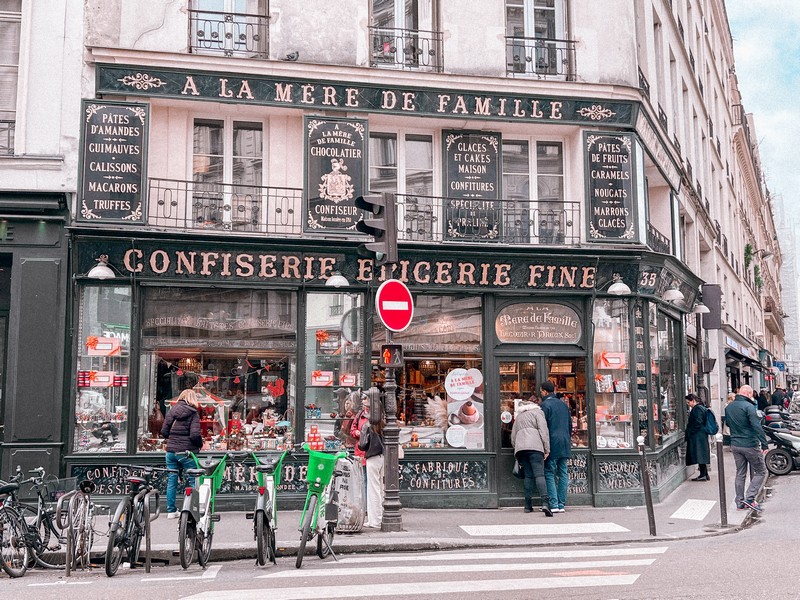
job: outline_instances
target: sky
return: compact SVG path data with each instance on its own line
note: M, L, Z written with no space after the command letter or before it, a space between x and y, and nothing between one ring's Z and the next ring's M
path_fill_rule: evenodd
M754 116L755 133L768 188L777 201L782 201L787 210L786 214L799 214L795 208L800 204L800 168L798 164L800 139L800 46L800 0L726 0L726 7L734 43L735 68L745 110Z

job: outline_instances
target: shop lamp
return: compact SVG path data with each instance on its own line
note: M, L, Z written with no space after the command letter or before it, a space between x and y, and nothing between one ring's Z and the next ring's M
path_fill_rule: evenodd
M619 273L614 273L612 279L613 283L609 286L608 291L609 294L618 296L627 295L631 294L631 290L629 286L625 284L621 277Z
M342 275L339 271L334 271L330 277L326 280L325 285L327 287L333 287L337 288L342 287L348 287L349 283L348 279Z
M762 260L766 260L770 259L773 255L773 253L769 250L765 249L761 249L756 252L756 253Z
M96 260L98 264L93 267L86 275L88 278L101 280L112 279L116 277L115 273L108 264L108 255L102 253Z
M684 295L679 289L679 285L677 281L673 281L673 282L669 289L664 293L663 298L666 301L673 302L680 301L684 300Z
M707 314L711 312L709 308L704 304L700 301L695 304L693 310L691 311L695 314Z

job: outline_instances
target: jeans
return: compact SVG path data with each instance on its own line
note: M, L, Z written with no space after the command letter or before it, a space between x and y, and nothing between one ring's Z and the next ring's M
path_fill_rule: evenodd
M736 467L735 490L735 499L737 506L741 506L742 501L753 502L755 498L766 478L767 471L763 453L759 447L746 447L732 446L731 451L734 457ZM751 481L746 491L744 490L748 467L749 466L751 473Z
M554 458L548 458L544 464L544 472L551 509L563 509L565 506L569 480L568 477L568 457Z
M515 455L523 469L525 475L523 484L525 497L526 501L531 500L536 490L541 495L543 505L549 505L548 493L544 473L544 456L542 452L534 450L521 450Z
M167 452L165 457L166 467L172 469L177 469L180 473L169 473L168 476L166 498L167 496L167 513L177 512L176 501L179 477L185 474L185 469L195 468L195 462L190 456L178 456L173 452ZM195 483L194 478L188 478L188 487L194 487Z

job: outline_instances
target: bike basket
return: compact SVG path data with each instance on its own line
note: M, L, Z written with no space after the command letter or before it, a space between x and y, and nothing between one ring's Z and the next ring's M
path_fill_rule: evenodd
M46 492L45 497L48 497L51 502L56 502L61 497L67 493L76 489L78 478L74 477L70 477L68 478L55 479L46 482Z
M306 480L310 483L316 483L319 479L319 484L324 486L330 483L334 470L336 464L339 458L334 454L330 454L323 452L314 451L309 449L309 462Z

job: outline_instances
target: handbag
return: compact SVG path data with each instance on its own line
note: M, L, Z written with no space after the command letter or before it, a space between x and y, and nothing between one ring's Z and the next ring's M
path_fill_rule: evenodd
M516 459L514 465L512 469L512 475L517 478L524 479L525 475L524 476L524 471L519 461Z

